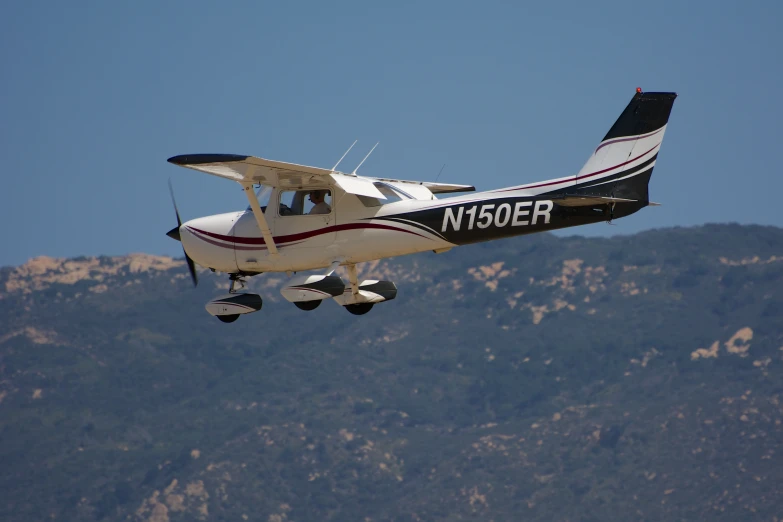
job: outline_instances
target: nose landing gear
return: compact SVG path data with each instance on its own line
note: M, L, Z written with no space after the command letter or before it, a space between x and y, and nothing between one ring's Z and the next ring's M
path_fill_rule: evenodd
M241 288L245 288L245 282L241 274L229 274L230 282L229 293L215 299L207 303L206 307L207 312L216 317L222 322L229 323L236 321L240 315L255 312L261 309L263 304L262 298L259 295L251 293L239 292L234 288L238 282Z

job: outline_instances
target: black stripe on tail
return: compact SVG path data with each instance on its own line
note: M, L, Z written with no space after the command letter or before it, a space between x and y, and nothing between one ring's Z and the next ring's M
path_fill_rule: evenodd
M611 165L602 162L598 154L599 150L610 151L608 147L621 146L638 138L653 136L667 124L677 93L654 92L652 93L636 93L604 138L585 166L589 172L591 163L595 162L594 168L600 173L602 169L610 169L615 171L608 175L600 176L584 175L582 179L576 178L574 185L558 189L544 194L558 194L623 198L637 201L645 206L649 200L648 185L655 161L658 155L658 150L649 150L649 155L643 162L633 167L614 170ZM644 155L645 151L632 147L629 154ZM619 157L615 161L622 161Z
M635 94L631 101L603 139L602 142L613 139L650 133L663 127L668 121L677 94L668 92L652 92Z

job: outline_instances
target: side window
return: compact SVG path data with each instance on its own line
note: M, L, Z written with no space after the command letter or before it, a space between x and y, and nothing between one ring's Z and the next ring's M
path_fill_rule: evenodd
M331 213L332 202L331 191L327 189L316 189L312 190L305 190L287 191L281 192L279 206L279 216L297 216L306 215L327 214Z

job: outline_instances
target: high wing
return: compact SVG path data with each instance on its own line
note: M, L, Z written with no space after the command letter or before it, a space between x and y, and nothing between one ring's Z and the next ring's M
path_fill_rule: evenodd
M297 176L328 176L332 171L325 169L275 161L257 157L229 154L189 154L171 157L167 161L171 163L239 182L251 182L278 186L282 180Z
M372 184L377 181L421 186L426 187L432 194L466 192L475 191L475 187L467 185L415 181L350 175L327 169L271 160L250 156L227 154L189 154L176 156L168 159L170 163L242 183L259 183L272 186L305 186L311 184L335 183L348 193L386 199L384 195Z
M326 169L270 160L258 157L227 154L191 154L177 156L167 159L170 163L236 181L242 184L255 183L278 187L336 184L348 193L383 199L387 199L373 184L372 180L359 176L345 174Z

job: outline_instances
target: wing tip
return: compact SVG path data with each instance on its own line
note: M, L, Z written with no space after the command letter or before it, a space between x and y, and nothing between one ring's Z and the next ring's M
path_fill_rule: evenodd
M205 154L191 154L179 155L168 158L167 162L177 165L182 166L215 163L223 163L241 161L246 160L249 156L244 155L226 154Z

